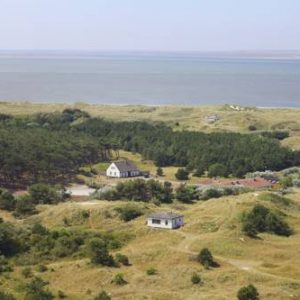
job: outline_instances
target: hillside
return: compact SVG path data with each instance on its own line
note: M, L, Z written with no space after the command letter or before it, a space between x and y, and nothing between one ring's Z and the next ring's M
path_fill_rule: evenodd
M96 267L89 264L87 259L62 259L47 265L48 270L40 275L50 283L49 287L53 292L61 290L71 299L92 299L93 295L104 289L112 295L112 299L164 299L172 297L179 299L234 299L237 291L241 286L252 283L258 288L263 299L300 299L300 274L299 269L300 255L298 250L300 246L300 193L289 195L293 202L288 206L262 201L259 193L246 194L234 197L229 197L186 205L176 203L168 206L164 205L156 207L152 204L138 204L146 214L156 210L172 210L184 213L186 225L181 229L173 231L150 229L145 226L145 215L127 223L119 220L114 208L124 205L124 202L91 201L75 203L65 203L54 206L41 206L40 213L20 222L27 224L39 221L49 228L64 228L64 218L69 218L71 228L84 228L99 231L112 231L116 234L128 234L132 236L127 244L117 251L128 256L132 266L118 268ZM240 218L242 212L259 202L286 215L286 219L295 230L295 234L288 238L265 234L261 234L258 239L254 240L244 236L241 231ZM206 270L197 262L190 259L204 247L209 247L220 266L216 269ZM14 290L28 280L20 274L22 267L16 267L13 273L1 278L2 288L8 291ZM111 283L113 275L122 272L129 283L121 287ZM203 285L193 285L190 280L192 272L198 272L203 280ZM148 276L145 271L151 267L157 269L157 275ZM89 211L89 216L86 220L79 217L81 211ZM1 212L1 216L6 219L8 215Z

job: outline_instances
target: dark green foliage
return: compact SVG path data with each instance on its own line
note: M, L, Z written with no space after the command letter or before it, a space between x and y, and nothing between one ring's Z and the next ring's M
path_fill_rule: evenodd
M179 180L188 180L189 178L189 172L186 170L182 168L178 169L175 175L175 177Z
M4 255L6 257L12 256L19 252L21 248L20 241L18 238L18 233L14 226L9 223L3 222L1 223L0 224L0 255Z
M243 226L243 230L248 236L252 237L256 237L257 233L267 232L272 233L279 235L286 236L290 236L292 233L292 231L288 224L284 222L281 218L269 209L262 205L255 205L253 209L249 213L245 214L242 220Z
M63 291L59 290L58 293L58 297L59 299L63 299L67 298L67 297Z
M203 266L207 268L212 267L217 267L218 265L214 260L212 255L208 248L203 248L200 252L197 257L197 259Z
M117 285L123 285L127 284L127 282L124 278L124 275L121 273L117 273L119 274L116 274L112 281L112 283L113 283Z
M264 137L271 138L281 140L285 139L289 137L289 132L287 131L267 131L269 132L265 132L259 133Z
M91 260L91 263L96 264L98 264L106 266L114 266L115 262L112 256L112 255L109 254L106 243L101 239L99 238L94 238L89 241L88 246L88 254Z
M116 207L115 209L119 214L120 219L126 222L128 222L142 215L143 214L141 210L137 207L132 205L127 205L120 207Z
M194 187L191 186L181 185L176 189L176 193L175 196L177 200L182 202L185 203L189 203L194 200L198 199L198 196L196 191Z
M33 204L54 204L64 200L65 196L64 196L63 192L61 192L47 184L42 183L38 183L31 186L30 185L29 191L29 195L32 200Z
M13 270L9 262L4 256L0 256L0 274L3 273L8 272L12 272Z
M197 284L201 283L201 278L197 273L193 273L191 277L191 281L193 284Z
M36 213L36 210L35 205L29 195L25 195L20 197L19 197L16 202L16 206L15 208L14 215L17 217L22 217L31 215Z
M8 211L12 211L15 209L16 205L16 200L14 196L8 191L0 189L0 209L3 209Z
M22 270L22 274L25 278L29 278L33 276L32 269L30 267L26 267Z
M159 176L163 176L164 175L163 170L161 167L158 167L156 171L156 175Z
M238 300L258 300L259 298L259 294L255 286L254 286L250 284L249 286L243 287L238 291L237 296Z
M229 172L227 168L224 164L218 163L217 163L209 166L208 171L208 176L211 177L227 177L229 174Z
M254 125L249 125L248 130L251 131L256 131L257 129L258 128Z
M121 264L125 266L129 266L129 260L127 256L119 253L118 252L115 256L115 260L116 262Z
M109 191L101 195L101 199L112 200L124 200L139 201L148 202L152 200L158 200L159 202L168 203L172 202L173 195L172 193L173 191L171 183L167 182L161 183L152 179L146 181L142 179L135 179L137 180L132 180L125 182L119 182L116 187L116 188Z
M95 297L94 296L94 300L111 300L111 297L106 293L108 292L103 291L99 293L100 294Z
M42 264L41 264L37 266L36 270L41 273L46 272L48 270L47 266L46 266Z
M16 298L12 295L5 292L0 291L0 300L16 300Z
M24 300L50 300L54 299L54 297L52 293L47 289L45 287L49 284L39 277L34 277L26 286L25 291L26 289L26 292Z
M152 268L147 269L146 272L147 275L152 276L157 274L157 270L156 269L151 267Z

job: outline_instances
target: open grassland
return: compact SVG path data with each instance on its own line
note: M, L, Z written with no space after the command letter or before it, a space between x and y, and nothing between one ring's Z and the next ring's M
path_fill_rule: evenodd
M55 291L62 290L68 295L68 299L90 299L103 288L112 295L112 299L152 299L161 300L171 298L182 299L235 299L236 292L242 286L252 283L259 289L262 299L277 300L300 299L300 231L300 191L288 196L292 201L288 203L273 203L260 197L260 193L251 193L233 197L229 197L186 205L178 203L158 207L151 203L135 203L146 214L154 211L171 210L184 214L186 224L183 228L173 231L152 229L145 226L145 215L127 223L120 220L114 208L127 204L120 201L113 202L89 200L85 202L74 202L64 203L54 206L41 206L39 214L18 222L33 223L38 221L50 228L61 228L65 226L100 231L110 231L120 235L126 234L131 237L124 247L117 251L127 255L132 266L118 268L98 267L90 265L88 259L77 258L57 261L48 265L48 271L38 275L49 281L51 290ZM261 234L258 239L251 239L242 235L240 219L243 212L252 208L258 202L281 213L296 232L289 238L266 234ZM192 258L204 247L209 247L221 267L207 270ZM15 290L27 280L21 275L22 267L18 267L6 278L1 278L2 287L9 291ZM123 273L128 284L119 287L110 282L116 273ZM193 272L197 272L203 280L203 285L193 285L190 279ZM150 276L145 273L150 267L157 269L157 274ZM89 218L83 217L82 211L89 211ZM13 220L9 215L0 213L3 218ZM67 226L64 221L66 217L69 221Z
M259 130L269 130L273 129L280 130L290 130L293 136L298 136L300 129L300 109L260 109L256 108L237 111L227 106L157 106L127 105L94 105L85 103L65 104L36 104L28 102L0 102L0 109L1 113L19 115L23 115L42 112L48 112L61 111L69 107L82 109L88 112L93 116L97 116L107 119L119 121L128 121L145 120L155 122L160 121L165 123L177 130L199 130L208 132L215 131L224 131L247 132L250 125L254 126ZM216 123L209 124L205 118L212 115L216 115L220 118ZM297 147L300 145L298 140Z

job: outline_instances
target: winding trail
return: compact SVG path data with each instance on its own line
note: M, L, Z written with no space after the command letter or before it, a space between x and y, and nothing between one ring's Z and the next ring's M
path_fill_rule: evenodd
M261 266L262 262L258 261L245 260L233 259L220 256L214 256L218 261L226 263L233 266L238 269L247 272L259 275L268 277L273 279L286 280L296 283L300 284L300 280L294 279L287 277L271 274L257 269ZM195 241L199 240L200 236L192 233L188 233L180 229L175 231L185 238L178 244L178 245L172 248L177 251L185 253L191 255L197 255L198 253L190 250L191 246Z

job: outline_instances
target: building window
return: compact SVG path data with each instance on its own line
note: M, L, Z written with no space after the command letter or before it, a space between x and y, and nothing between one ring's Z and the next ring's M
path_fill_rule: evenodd
M168 220L165 220L165 225L168 225Z
M161 220L157 219L152 219L152 224L161 224Z

